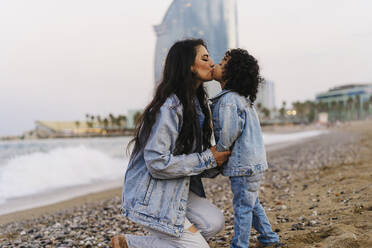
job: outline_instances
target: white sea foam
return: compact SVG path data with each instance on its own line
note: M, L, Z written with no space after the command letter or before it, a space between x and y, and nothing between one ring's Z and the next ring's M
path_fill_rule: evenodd
M19 197L41 193L63 188L68 187L86 184L98 183L102 181L113 180L117 180L123 178L128 161L124 159L113 158L100 151L81 145L74 147L56 148L46 153L38 152L26 155L19 156L10 160L4 165L0 167L0 203L10 198Z
M293 141L316 136L320 135L325 133L327 131L319 130L313 130L311 131L306 131L293 133L283 134L274 134L264 133L263 136L264 141L265 145L277 144L278 143Z
M96 190L105 182L122 180L128 163L128 159L117 155L121 153L119 148L119 144L124 144L127 140L105 139L100 140L95 140L97 143L96 147L101 149L99 150L91 145L85 144L76 145L72 147L66 146L53 148L43 152L38 151L16 156L7 160L5 163L0 165L0 205L6 203L7 199L30 196L82 185L95 185ZM306 131L302 132L285 134L272 134L264 133L263 136L265 145L270 145L278 143L294 141L323 134L326 131ZM54 145L55 141L51 140L47 141L50 146ZM36 145L30 144L28 150Z

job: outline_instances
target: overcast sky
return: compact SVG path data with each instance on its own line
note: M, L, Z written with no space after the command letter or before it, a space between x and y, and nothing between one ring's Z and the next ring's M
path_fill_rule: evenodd
M114 0L99 1L95 0L14 0L0 2L0 135L15 135L34 128L34 120L69 120L84 119L86 113L105 115L111 112L115 114L122 113L126 114L127 110L142 108L151 98L153 87L153 67L155 43L156 39L152 26L160 23L172 0L148 0L144 1ZM238 17L239 45L247 49L259 59L263 76L275 82L277 106L284 100L289 103L298 100L314 99L315 94L341 84L357 82L372 82L372 1L366 0L238 0Z

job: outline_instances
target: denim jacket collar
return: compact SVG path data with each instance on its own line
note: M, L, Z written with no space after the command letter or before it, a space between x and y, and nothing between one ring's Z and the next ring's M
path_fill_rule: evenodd
M233 90L229 89L224 89L215 96L209 99L212 103L214 103L221 97L226 94L230 92L233 92ZM248 98L250 97L245 97L245 100L249 102L251 105L252 103L252 101Z
M210 101L214 102L215 101L219 99L219 98L227 93L233 91L229 89L225 90L227 89L224 89L215 96L211 98L210 97Z

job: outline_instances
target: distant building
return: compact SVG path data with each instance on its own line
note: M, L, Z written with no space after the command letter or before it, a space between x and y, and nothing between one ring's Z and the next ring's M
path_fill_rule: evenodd
M34 135L39 138L65 137L69 137L90 134L94 134L98 135L101 134L105 134L105 130L101 127L97 127L97 125L88 126L87 122L83 121L79 122L55 121L56 122L48 121L36 121L35 124L36 126L33 132Z
M256 103L261 103L261 106L268 109L269 110L273 110L275 107L275 87L274 82L266 80L265 81L260 87L258 91Z
M347 84L349 85L344 85L332 88L326 92L322 93L316 95L316 100L319 102L327 103L327 104L331 105L332 102L343 102L345 105L349 99L353 99L354 103L357 98L358 95L362 106L364 104L363 103L368 101L372 94L372 84Z
M328 124L328 113L324 112L322 112L318 114L318 123L324 125Z
M349 84L336 87L331 89L326 92L316 95L316 100L318 103L318 109L328 113L328 121L332 123L333 122L340 121L361 120L365 119L372 118L372 84Z
M216 62L220 61L227 49L237 47L238 43L237 22L237 17L236 0L174 0L171 4L165 15L161 24L154 27L157 37L155 56L155 82L158 83L161 79L164 61L169 49L176 41L188 38L201 38L206 41L211 58Z

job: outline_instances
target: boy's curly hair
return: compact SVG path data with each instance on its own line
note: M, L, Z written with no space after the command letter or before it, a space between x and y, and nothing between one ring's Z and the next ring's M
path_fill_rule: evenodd
M258 61L244 49L237 48L229 50L225 53L225 57L230 58L224 68L224 72L222 78L222 80L226 82L225 89L229 89L234 91L250 99L252 103L255 101L259 86L264 80L260 75Z

